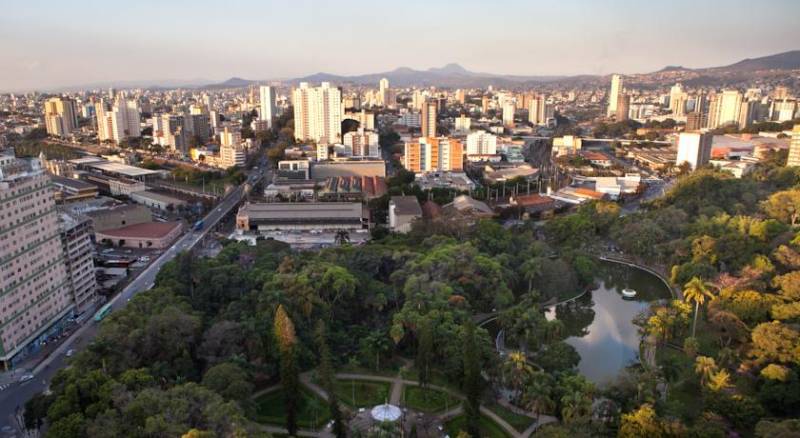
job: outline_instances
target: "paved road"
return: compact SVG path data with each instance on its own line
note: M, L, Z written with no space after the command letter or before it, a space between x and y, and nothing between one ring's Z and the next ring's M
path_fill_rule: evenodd
M26 382L13 384L0 393L0 430L6 431L5 426L11 426L16 430L18 426L15 414L18 407L22 407L33 395L48 390L50 380L58 370L66 366L66 352L71 349L78 351L86 347L96 337L97 326L91 319L67 339L46 359L39 364L33 371L34 378ZM177 256L180 252L192 249L211 229L241 201L244 195L244 186L239 186L227 195L204 219L204 228L200 231L189 231L176 241L173 246L163 253L144 270L119 294L110 300L113 312L123 308L134 295L153 286L156 276L162 267ZM247 182L255 184L266 175L270 176L264 160L257 171L250 171ZM10 434L0 432L0 438Z

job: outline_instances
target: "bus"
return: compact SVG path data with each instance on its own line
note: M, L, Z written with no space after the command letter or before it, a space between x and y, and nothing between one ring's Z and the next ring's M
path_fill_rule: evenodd
M94 316L94 318L93 318L95 322L99 322L103 320L112 310L111 303L107 303L102 307L100 309Z

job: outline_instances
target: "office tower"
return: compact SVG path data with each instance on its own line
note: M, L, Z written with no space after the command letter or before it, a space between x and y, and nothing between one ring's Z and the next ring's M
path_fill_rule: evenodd
M0 213L0 272L0 318L2 325L0 332L0 360L6 367L10 367L38 349L41 341L60 331L67 319L74 315L74 302L70 294L70 284L65 264L55 203L49 178L42 169L38 159L16 159L12 151L0 152Z
M463 169L463 146L458 140L446 137L439 137L437 138L420 138L415 142L406 142L404 149L404 167L408 170L414 173L440 171L448 171L461 172Z
M60 238L71 294L76 307L76 312L81 313L89 309L97 297L97 285L93 257L93 248L91 239L92 231L91 219L87 216L59 211L58 216L59 222Z
M709 110L709 128L716 128L739 123L742 100L742 94L737 90L724 90L720 93L715 95L711 102Z
M508 99L503 103L502 110L502 116L503 126L507 128L513 128L514 126L515 103L512 99Z
M422 104L421 119L421 137L435 137L437 130L437 103L433 100L427 100Z
M687 131L695 131L700 130L703 126L703 118L701 113L697 112L692 112L687 115L687 119L685 129Z
M698 133L684 132L679 134L676 165L680 166L684 163L688 163L693 171L694 170L708 163L710 159L713 136L711 133Z
M608 102L607 117L611 117L615 115L617 111L618 101L620 95L623 91L623 80L622 75L617 74L612 75L611 87L609 95Z
M78 124L77 117L77 111L75 103L72 99L64 98L49 98L44 105L44 116L47 133L54 136L66 137L77 128Z
M624 93L619 96L617 104L617 110L615 116L615 121L624 121L629 119L630 108L631 96Z
M260 86L260 107L259 118L267 122L269 127L272 128L274 120L277 115L276 110L275 97L273 88L268 86Z
M220 135L220 146L237 146L241 143L242 139L241 134L241 130L237 127L226 125Z
M357 156L380 157L379 144L379 138L378 134L372 131L367 131L363 128L358 128L358 130L346 133L343 137L343 143L347 152L353 156Z
M483 95L481 101L481 110L482 114L486 115L488 111L489 107L490 98L486 95Z
M390 93L389 82L387 78L382 78L379 82L379 89L378 102L380 106L389 107L392 103L390 97Z
M788 157L787 162L787 166L800 166L800 124L795 124L792 133Z
M471 128L471 118L464 114L462 114L454 120L454 127L455 131L460 132L469 132Z
M322 82L321 87L311 88L304 82L293 91L295 138L301 141L309 140L324 144L330 144L339 142L341 138L341 125L343 113L342 109L341 92L338 88L333 87L327 82Z
M192 114L184 117L190 118L192 122L192 135L196 137L199 141L206 141L210 138L211 134L211 128L208 114L202 113L200 114Z
M474 155L496 155L497 151L496 150L497 137L494 135L485 131L476 131L468 135L466 139L467 144L466 153L467 156Z

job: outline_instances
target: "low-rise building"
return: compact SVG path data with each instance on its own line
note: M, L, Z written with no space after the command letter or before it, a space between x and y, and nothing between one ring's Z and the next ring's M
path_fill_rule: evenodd
M152 221L152 213L147 207L140 205L119 205L106 208L99 208L84 212L92 221L93 229L97 232L124 227L137 224L148 223Z
M96 232L95 236L97 243L108 244L117 247L157 249L166 249L181 235L182 229L182 222L176 221L172 222L151 222L125 226L120 228L108 229L101 232Z
M318 181L334 177L359 176L371 176L386 177L386 164L383 160L365 159L346 159L342 160L337 160L321 161L313 163L310 170L311 178Z
M94 198L98 196L99 192L97 186L76 179L53 175L51 175L51 180L55 189L55 198L57 203L65 203Z
M236 229L242 232L321 230L356 230L367 229L369 225L368 213L360 202L300 202L292 203L283 202L279 203L247 203L240 207L236 217Z
M174 209L186 205L185 201L169 196L149 191L142 191L134 193L130 196L132 201L146 206L155 209L164 211Z
M414 221L422 217L422 211L418 199L414 196L394 196L390 198L389 207L389 226L390 230L400 233L405 233L409 232Z

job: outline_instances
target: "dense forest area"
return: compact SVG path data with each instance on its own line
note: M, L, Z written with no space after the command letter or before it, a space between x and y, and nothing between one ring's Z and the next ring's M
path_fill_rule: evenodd
M733 432L746 436L790 436L798 432L800 408L800 232L800 173L773 159L742 180L707 168L682 178L673 190L637 213L623 216L617 203L589 203L538 228L532 222L510 228L490 220L458 223L421 222L407 235L388 235L362 246L344 245L315 252L301 252L275 241L261 241L254 247L229 242L216 258L198 258L186 252L160 272L154 289L138 294L127 307L102 322L97 340L53 380L51 393L37 396L26 405L25 419L28 429L44 428L48 437L262 436L267 434L254 419L253 393L280 382L288 413L285 424L290 433L297 430L295 406L299 374L313 369L323 386L329 387L331 370L395 371L401 362L411 362L421 385L429 380L452 386L465 394L466 434L479 436L477 405L491 402L499 388L506 389L513 404L532 413L551 415L558 421L538 430L539 436L724 437ZM654 348L656 362L631 365L610 386L597 387L576 372L580 357L564 340L569 334L560 320L546 320L541 306L575 296L591 284L598 266L594 255L613 245L642 264L666 271L682 299L657 301L637 319L645 349ZM498 356L488 331L474 324L483 314L496 314L506 336L520 351ZM337 435L344 436L343 409L332 399L329 407Z

